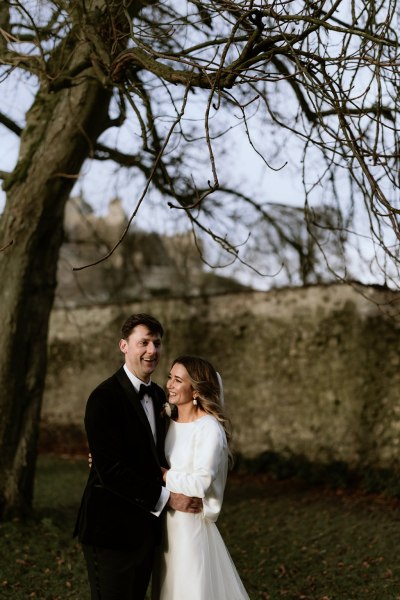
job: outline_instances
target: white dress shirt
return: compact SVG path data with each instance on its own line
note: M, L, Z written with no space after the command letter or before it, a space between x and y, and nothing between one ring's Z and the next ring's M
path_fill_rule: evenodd
M143 407L150 425L153 435L155 441L156 443L156 428L155 421L154 408L153 401L150 395L145 394L141 401ZM124 368L127 375L135 389L138 394L139 392L140 386L143 385L147 387L151 386L151 382L145 383L129 371L125 363Z

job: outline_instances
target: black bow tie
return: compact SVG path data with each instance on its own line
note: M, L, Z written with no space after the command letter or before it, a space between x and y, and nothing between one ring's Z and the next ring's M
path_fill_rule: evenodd
M147 395L153 398L154 396L154 388L152 383L148 385L141 384L138 393L139 400L143 400L144 395Z

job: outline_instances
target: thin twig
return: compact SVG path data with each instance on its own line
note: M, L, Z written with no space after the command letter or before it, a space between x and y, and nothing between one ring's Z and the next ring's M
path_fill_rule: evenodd
M79 267L73 267L73 271L79 271L100 264L109 258L115 251L123 241L127 234L133 220L137 214L142 203L147 194L151 182L175 128L182 118L184 114L186 106L188 94L190 89L190 81L186 87L181 109L173 123L156 158L142 193L133 212L132 213L124 230L119 239L105 256L89 264Z

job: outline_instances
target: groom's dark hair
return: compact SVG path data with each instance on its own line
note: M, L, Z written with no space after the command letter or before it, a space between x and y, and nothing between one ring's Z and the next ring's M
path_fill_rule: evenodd
M157 319L150 315L143 313L134 314L127 318L121 329L122 337L123 339L127 340L135 327L139 325L143 325L147 327L151 333L161 335L159 336L163 338L164 330L161 324Z

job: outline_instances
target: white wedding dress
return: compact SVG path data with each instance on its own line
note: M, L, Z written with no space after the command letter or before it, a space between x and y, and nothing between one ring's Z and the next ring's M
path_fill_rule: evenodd
M172 420L167 434L165 448L167 460L171 467L167 476L166 486L170 491L203 498L203 513L194 514L168 510L166 514L163 542L154 570L152 588L152 600L250 600L215 523L221 509L228 468L228 453L225 433L219 422L212 416L207 415L193 422L187 423L178 423Z

